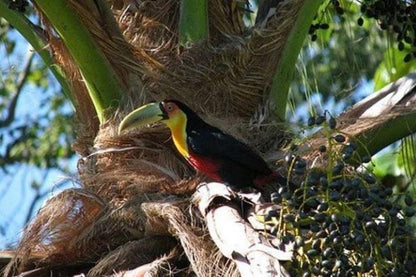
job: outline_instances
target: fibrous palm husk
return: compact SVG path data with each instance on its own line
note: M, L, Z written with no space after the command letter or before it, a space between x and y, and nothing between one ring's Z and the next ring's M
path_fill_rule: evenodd
M221 254L218 249L207 234L202 218L194 214L193 210L186 198L182 199L171 196L167 198L159 194L141 194L131 200L124 203L113 202L107 203L83 189L65 190L48 201L25 232L14 259L9 265L5 272L5 276L11 276L21 272L28 272L36 268L44 269L69 266L79 264L89 264L99 261L90 271L91 276L101 276L120 271L130 270L155 260L155 264L149 270L159 268L159 263L166 263L173 269L178 270L184 267L181 256L182 250L177 249L173 252L178 240L191 264L193 272L200 276L232 276L238 272ZM158 257L171 252L168 259Z
M119 271L116 273L114 273L110 276L119 277L127 277L150 276L195 276L185 269L177 268L172 266L172 259L177 259L177 248L170 252L170 253L159 258L147 264L142 265L139 267L129 270L123 271Z
M145 203L142 207L149 218L157 218L161 222L167 222L170 233L177 237L191 265L192 270L199 276L234 276L238 274L235 266L221 254L215 244L208 235L208 232L203 223L203 218L194 211L187 201L177 203L167 201L163 203Z
M110 202L104 201L96 195L84 189L70 189L62 192L48 200L33 221L27 226L17 250L17 255L6 271L6 276L31 269L27 266L51 266L75 264L90 262L94 262L110 250L130 241L142 238L145 233L147 216L139 206L145 201L153 201L164 197L160 194L140 194L128 201L114 199Z
M133 269L152 262L160 258L164 260L169 258L173 259L179 257L178 253L180 250L176 249L177 242L172 236L149 236L136 241L130 241L124 244L112 251L102 258L100 260L88 273L90 277L97 276L97 277L104 276L109 276L117 272L121 272Z
M148 92L160 99L168 97L184 101L197 111L213 114L217 117L227 117L232 115L249 119L263 101L278 63L279 55L288 34L293 26L297 11L303 1L287 1L279 6L279 12L274 17L270 18L266 26L256 26L249 30L236 23L242 15L240 10L233 10L231 2L227 4L222 1L216 0L209 1L210 38L208 43L196 44L189 48L180 49L177 44L177 28L179 17L179 1L144 1L139 4L129 3L115 13L125 37L136 50L136 56L140 62L151 56L157 66L141 62L142 66L151 72L144 76L144 84ZM146 57L141 57L144 50Z
M191 172L180 157L175 154L168 136L164 129L159 128L153 129L151 133L147 130L137 133L133 138L131 135L115 136L115 130L111 127L106 128L102 128L96 139L94 152L80 161L79 165L80 177L84 186L107 199L120 198L129 198L140 193L147 192L158 192L169 191L169 186L182 181L183 176L190 175ZM159 143L163 141L166 143Z

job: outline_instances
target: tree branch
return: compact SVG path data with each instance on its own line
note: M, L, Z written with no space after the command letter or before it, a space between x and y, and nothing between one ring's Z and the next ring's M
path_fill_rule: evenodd
M390 84L379 91L372 94L356 104L337 118L338 124L338 131L347 135L352 139L358 142L358 146L357 153L361 156L369 155L372 156L387 146L407 136L416 132L416 74L414 73L401 78L395 82ZM320 131L314 134L314 138L309 140L309 146L317 151L318 146L326 143L327 137ZM308 154L314 156L313 152ZM362 162L357 161L358 164Z
M241 217L239 205L235 202L234 195L224 184L218 183L208 183L206 184L201 184L194 195L194 199L198 206L200 211L205 218L208 228L211 237L224 256L235 261L242 277L249 276L289 276L285 269L280 265L279 261L287 261L292 259L292 252L279 250L263 242L261 235L252 228L250 224ZM236 200L238 202L243 200Z
M409 74L363 100L356 104L351 109L340 116L339 119L342 122L354 122L354 124L344 127L342 131L353 136L359 142L357 151L361 156L368 155L373 155L385 147L396 141L416 132L416 74Z

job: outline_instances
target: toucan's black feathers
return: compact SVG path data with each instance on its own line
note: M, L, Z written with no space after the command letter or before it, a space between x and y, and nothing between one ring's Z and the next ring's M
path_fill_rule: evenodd
M260 175L265 174L271 174L271 170L263 159L247 146L233 137L226 134L214 127L210 126L210 128L199 129L195 130L189 130L188 135L188 146L194 153L218 160L222 160L228 163L232 163L245 168Z

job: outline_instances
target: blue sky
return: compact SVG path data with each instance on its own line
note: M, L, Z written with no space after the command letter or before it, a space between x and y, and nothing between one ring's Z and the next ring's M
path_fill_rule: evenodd
M31 165L24 164L9 166L6 172L0 169L0 249L17 241L23 227L31 204L36 194L36 190L31 188L31 184L37 183L42 185L41 194L45 191L52 189L53 194L64 188L76 186L74 182L67 180L75 176L66 176L63 171L57 168L48 170L41 169ZM28 120L36 122L38 114L46 107L41 108L41 103L49 94L56 93L59 89L58 85L52 76L48 76L49 84L47 89L43 92L38 88L30 84L24 87L18 101L16 112L16 122L13 123L14 127ZM0 44L0 79L2 83L6 75L19 71L23 66L24 61L29 49L27 43L15 30L9 34L12 39L16 39L17 42L14 54L10 56L6 54L4 45ZM68 160L64 160L60 163L61 168L69 168L70 172L75 173L77 158ZM6 143L11 139L6 128L0 130L0 134L4 134L0 142L0 151L4 151ZM33 216L47 197L45 197L36 203ZM72 108L68 105L64 108L67 113ZM36 58L33 63L42 63L40 59ZM2 118L5 114L1 113ZM53 189L59 186L59 189Z
M48 170L47 178L44 178L46 170L42 170L30 165L18 165L11 167L12 174L0 173L0 223L3 229L0 235L0 250L6 246L13 244L18 240L26 219L31 204L36 195L35 191L29 187L32 182L41 182L45 192L51 188L54 195L62 189L75 186L75 183L70 179L71 177L66 175L61 171L57 169ZM34 208L34 212L31 216L35 215L43 202L49 195L37 201ZM53 189L63 182L65 182L65 186L55 189ZM76 162L70 161L72 167L75 169Z

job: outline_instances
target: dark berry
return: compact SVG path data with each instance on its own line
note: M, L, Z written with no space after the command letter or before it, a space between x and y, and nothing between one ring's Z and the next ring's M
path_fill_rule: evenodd
M401 40L398 44L398 49L399 51L403 51L404 49L404 44Z
M373 229L375 228L377 224L373 221L369 221L365 223L365 227L368 229Z
M335 141L340 143L345 142L346 139L344 135L340 134L338 134L334 136Z
M407 206L411 206L413 204L413 200L411 196L407 194L406 194L404 198L405 203Z
M323 188L327 188L328 186L328 182L326 176L322 176L321 178L320 176L319 182L322 186Z
M376 183L377 180L376 179L373 175L369 174L365 174L363 177L365 181L369 184L373 184Z
M336 119L335 118L331 116L328 121L328 125L330 129L335 129L337 125Z
M294 166L296 167L294 168L305 168L307 164L305 160L301 159L297 159Z
M328 203L324 202L324 203L319 204L317 208L318 213L319 212L323 212L327 210L329 206Z
M331 191L329 195L330 202L331 201L339 201L341 198L341 196L339 192L335 191Z
M310 225L310 230L313 232L317 232L321 230L321 228L318 223L314 222L313 221Z
M303 175L305 172L305 168L303 168L295 167L294 170L293 170L296 175Z
M319 239L317 239L313 241L311 245L312 248L318 250L320 249L321 245L321 243Z
M334 254L334 250L330 247L326 248L323 252L323 255L325 258L329 258L333 256Z
M365 155L367 156L363 156L362 158L362 162L364 163L367 163L371 161L371 156Z
M310 128L312 126L315 125L315 117L311 117L308 119L308 123L307 123Z
M316 28L314 24L312 24L309 29L309 31L308 31L310 35L313 35L315 33L316 29Z
M407 36L406 35L404 39L406 43L411 44L412 44L413 41L411 37Z
M320 29L324 29L324 30L329 28L329 24L325 23L319 25Z
M321 115L317 117L315 123L318 125L322 124L326 119L325 115Z
M412 57L412 54L410 53L408 54L404 57L403 61L406 63L410 61Z
M412 208L408 208L405 210L405 214L407 217L411 217L414 216L416 214L416 210Z
M339 15L343 15L344 13L344 9L342 7L338 6L336 7L336 11Z
M326 219L326 215L323 213L318 213L314 215L315 222L316 221L321 223L324 222Z
M334 262L330 260L323 260L322 262L322 266L326 268L326 269L330 269L334 266Z
M295 220L295 216L292 214L287 214L283 215L283 218L285 222L294 222Z
M307 255L310 257L314 257L318 255L319 253L319 251L315 249L311 249L307 251Z

